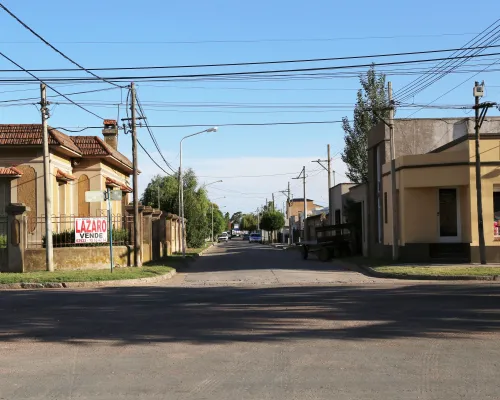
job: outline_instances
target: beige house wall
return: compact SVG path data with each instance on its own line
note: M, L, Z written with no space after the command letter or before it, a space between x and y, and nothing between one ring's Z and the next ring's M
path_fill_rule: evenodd
M476 191L474 158L474 140L469 140L458 145L458 150L429 154L402 157L396 160L397 172L397 184L400 200L399 208L400 228L400 246L409 243L439 243L439 205L438 192L439 188L453 187L458 189L461 243L469 243L473 246L478 246ZM500 246L500 242L494 240L493 221L493 194L495 187L500 188L500 140L494 138L481 141L481 158L482 164L481 171L484 229L486 246ZM390 165L386 163L383 167L384 176L382 193L387 192L387 207L388 213L386 224L384 214L384 244L392 245L392 200L390 172ZM469 151L462 151L465 147ZM384 212L386 208L383 204Z

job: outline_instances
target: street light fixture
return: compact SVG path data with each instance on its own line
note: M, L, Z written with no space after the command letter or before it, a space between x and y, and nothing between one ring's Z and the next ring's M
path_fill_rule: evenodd
M210 185L217 183L221 183L224 181L222 180L216 180L218 181L211 182L207 184L202 185L202 188L204 188Z
M185 229L184 212L183 189L183 183L182 160L182 143L185 139L204 133L212 132L216 132L218 128L217 127L213 127L208 129L188 135L184 137L180 140L179 163L179 174L180 210L181 222L182 226L181 230L182 234L181 241L182 239L182 252L184 258L187 251L185 251L186 233Z
M214 242L213 231L213 226L214 222L213 217L213 201L211 201L211 223L212 221L211 230L211 239L212 243ZM224 196L222 197L221 197L214 199L214 201L219 199L223 199L227 197ZM226 206L222 206L221 208L225 207Z

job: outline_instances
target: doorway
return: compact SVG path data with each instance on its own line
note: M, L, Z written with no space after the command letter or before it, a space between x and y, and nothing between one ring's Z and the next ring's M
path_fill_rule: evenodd
M438 188L438 229L440 242L460 242L461 238L460 231L461 233L459 206L458 188Z

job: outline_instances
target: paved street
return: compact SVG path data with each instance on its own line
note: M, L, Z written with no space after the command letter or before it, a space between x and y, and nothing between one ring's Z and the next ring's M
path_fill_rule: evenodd
M303 262L297 253L234 241L212 248L189 268L161 286L107 288L88 290L53 290L0 292L0 399L287 399L497 399L500 392L500 284L440 284L375 280L313 259Z

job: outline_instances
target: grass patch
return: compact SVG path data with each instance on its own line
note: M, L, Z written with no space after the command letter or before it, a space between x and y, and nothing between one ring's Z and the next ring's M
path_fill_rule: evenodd
M186 256L192 257L195 256L199 255L201 252L211 246L211 243L205 243L202 247L196 248L186 248ZM182 256L182 252L177 252L179 253L174 253L171 255L176 257L178 256Z
M381 273L394 274L405 276L419 275L434 276L487 276L500 275L500 267L482 267L470 266L472 267L464 266L431 266L427 267L419 266L370 266L373 270Z
M41 283L64 282L86 282L131 279L153 277L166 274L174 268L162 265L163 266L147 266L139 268L131 267L115 269L113 273L108 270L90 270L68 271L16 273L0 273L0 284L17 283Z

